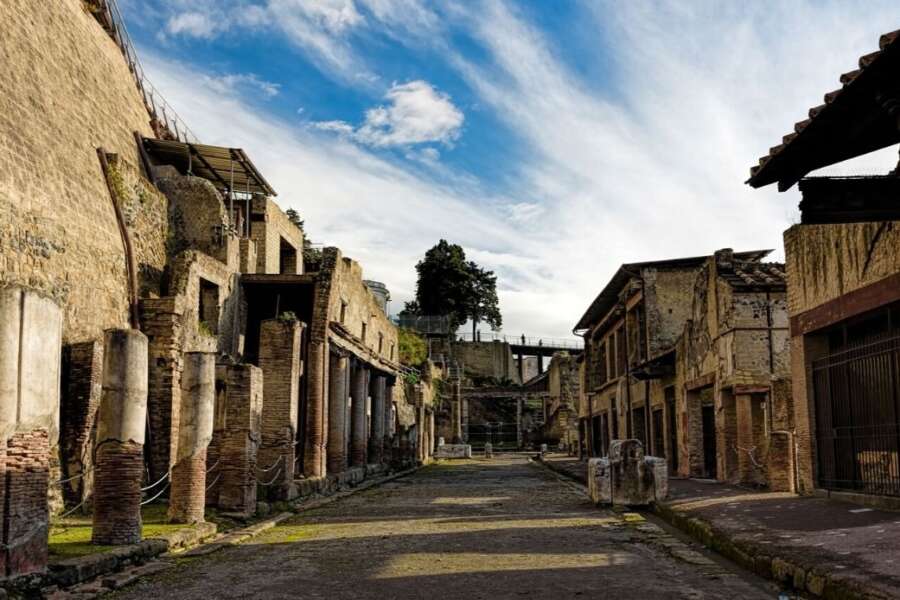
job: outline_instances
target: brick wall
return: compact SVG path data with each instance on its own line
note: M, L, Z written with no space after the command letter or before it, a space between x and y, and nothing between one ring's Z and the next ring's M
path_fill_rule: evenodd
M303 273L303 262L302 258L304 234L299 228L290 221L273 200L255 195L252 202L251 231L251 237L256 243L257 262L256 267L256 273L278 274L283 270L280 259L281 243L283 239L297 250L297 259L289 273Z
M257 488L256 483L257 454L261 436L261 416L263 404L263 374L261 369L251 365L236 365L227 367L225 406L225 427L220 446L220 460L218 471L221 475L219 487L218 506L223 510L249 516L255 513Z
M92 457L93 439L102 386L103 343L98 340L65 346L63 352L63 363L60 429L60 448L63 477L70 478L92 469ZM76 504L88 495L93 476L89 473L84 477L79 477L61 487L67 504Z
M297 321L272 320L262 321L260 333L259 366L263 374L263 402L261 420L261 443L258 460L260 469L266 469L280 461L279 466L270 472L260 474L261 481L275 478L272 488L277 495L280 491L286 493L292 484L295 466L295 443L297 434L299 389L301 370L300 347L304 324Z
M44 428L27 432L17 432L6 441L0 441L0 498L4 499L0 507L0 520L3 524L2 541L4 547L0 554L0 565L5 576L43 570L47 561L47 542L49 515L47 500L50 448L49 432Z

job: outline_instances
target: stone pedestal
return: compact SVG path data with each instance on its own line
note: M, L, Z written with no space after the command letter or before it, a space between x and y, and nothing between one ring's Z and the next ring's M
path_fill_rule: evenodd
M184 368L181 379L180 410L177 451L171 474L171 489L169 497L168 520L173 523L190 523L203 522L205 515L206 469L206 451L212 436L215 399L215 355L211 353L191 352L184 355Z
M471 445L465 444L444 444L438 448L434 455L435 458L444 459L457 459L472 458L472 452Z
M103 384L99 411L95 449L94 496L92 541L96 544L111 545L132 544L141 540L141 485L144 463L143 448L146 424L148 384L148 344L146 336L137 330L108 330L105 335L104 350Z
M492 445L489 441L484 444L484 458L492 458L493 456Z
M665 459L654 457L645 457L641 443L637 440L614 440L610 445L610 457L591 459L588 463L588 478L589 490L592 501L598 504L607 504L627 506L641 506L665 499L668 493L668 474Z
M242 365L227 366L225 402L225 426L220 447L220 461L218 469L220 476L218 505L221 510L245 517L251 516L256 512L257 494L256 474L257 456L260 439L261 416L263 403L263 378L261 370L254 365Z

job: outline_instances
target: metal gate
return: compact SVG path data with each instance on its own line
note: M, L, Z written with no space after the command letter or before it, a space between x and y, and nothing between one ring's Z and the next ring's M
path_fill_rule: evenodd
M812 363L816 418L816 433L819 486L828 489L851 490L871 494L900 496L900 465L897 460L900 447L900 423L898 375L900 371L900 337L894 332L876 339L870 338Z
M475 451L483 449L485 442L491 442L493 451L504 450L518 450L518 429L516 423L493 422L491 423L469 424L463 426L465 438Z

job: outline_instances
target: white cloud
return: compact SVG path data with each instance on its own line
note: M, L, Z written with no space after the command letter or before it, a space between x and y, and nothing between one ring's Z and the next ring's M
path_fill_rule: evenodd
M411 149L405 153L405 157L409 160L416 161L431 167L437 167L440 157L440 152L437 148L431 147L425 147L420 149Z
M453 103L448 95L437 90L426 81L417 80L402 84L394 84L384 96L388 103L367 110L364 122L357 128L343 121L328 121L313 123L315 128L350 136L360 143L377 147L407 146L426 143L440 143L448 146L459 137L465 116ZM434 161L440 156L436 149L430 148L415 156Z
M202 75L200 80L204 86L214 91L225 94L233 94L241 90L249 89L259 92L266 98L270 98L276 96L279 92L280 84L274 83L260 79L256 74L247 74Z
M171 16L166 23L166 30L169 34L176 35L186 35L199 38L204 38L208 39L213 37L219 32L220 27L209 13L203 13L190 11Z

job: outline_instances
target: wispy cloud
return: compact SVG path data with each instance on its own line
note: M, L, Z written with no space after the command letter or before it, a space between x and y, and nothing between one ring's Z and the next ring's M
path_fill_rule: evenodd
M448 146L459 137L465 116L453 103L448 95L437 90L427 82L418 80L402 84L394 84L385 95L386 104L374 107L366 111L364 121L357 128L344 121L331 120L311 123L316 129L338 133L363 144L380 147L409 146L426 143L438 143ZM436 149L430 148L417 156L434 162L439 155Z
M260 79L256 74L250 73L242 73L240 74L210 75L202 75L200 80L204 86L219 93L233 94L242 90L249 89L262 93L263 97L270 98L276 96L279 92L281 85L279 84Z

